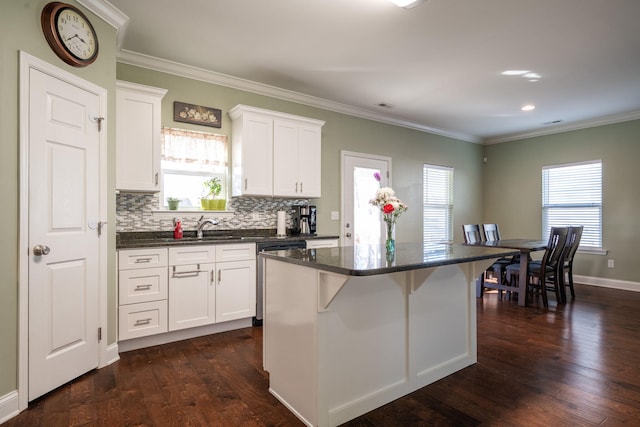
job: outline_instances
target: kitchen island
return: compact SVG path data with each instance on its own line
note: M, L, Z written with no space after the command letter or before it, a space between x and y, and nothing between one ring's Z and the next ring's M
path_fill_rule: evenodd
M398 244L394 259L388 259L382 247L348 247L272 252L260 255L265 268L264 367L269 373L269 391L308 426L336 426L405 395L476 362L476 321L475 280L496 258L517 254L510 250L451 245Z

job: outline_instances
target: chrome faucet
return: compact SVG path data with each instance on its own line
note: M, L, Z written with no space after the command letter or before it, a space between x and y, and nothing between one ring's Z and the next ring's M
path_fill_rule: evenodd
M203 237L203 229L205 225L209 224L214 225L214 226L218 224L218 221L213 219L204 219L204 215L203 214L198 221L197 226L197 239L202 239Z

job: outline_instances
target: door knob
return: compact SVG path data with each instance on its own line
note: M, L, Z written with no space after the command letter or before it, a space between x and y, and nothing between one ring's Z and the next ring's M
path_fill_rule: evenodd
M48 255L50 251L50 249L48 246L40 245L35 245L33 249L33 253L35 256L39 256Z

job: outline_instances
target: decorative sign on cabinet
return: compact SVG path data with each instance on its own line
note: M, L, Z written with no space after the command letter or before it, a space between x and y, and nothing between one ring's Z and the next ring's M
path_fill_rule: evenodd
M132 192L160 192L159 176L160 170L161 107L161 101L168 90L121 81L117 81L116 86L116 190Z
M325 122L318 120L242 105L238 105L228 112L232 120L232 196L246 195L261 196L316 198L321 196L321 129Z

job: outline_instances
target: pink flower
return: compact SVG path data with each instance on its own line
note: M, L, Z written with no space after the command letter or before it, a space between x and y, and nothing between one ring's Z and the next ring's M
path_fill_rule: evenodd
M374 175L374 179L375 177L376 181L380 182L381 181L381 177L379 172L375 172Z

